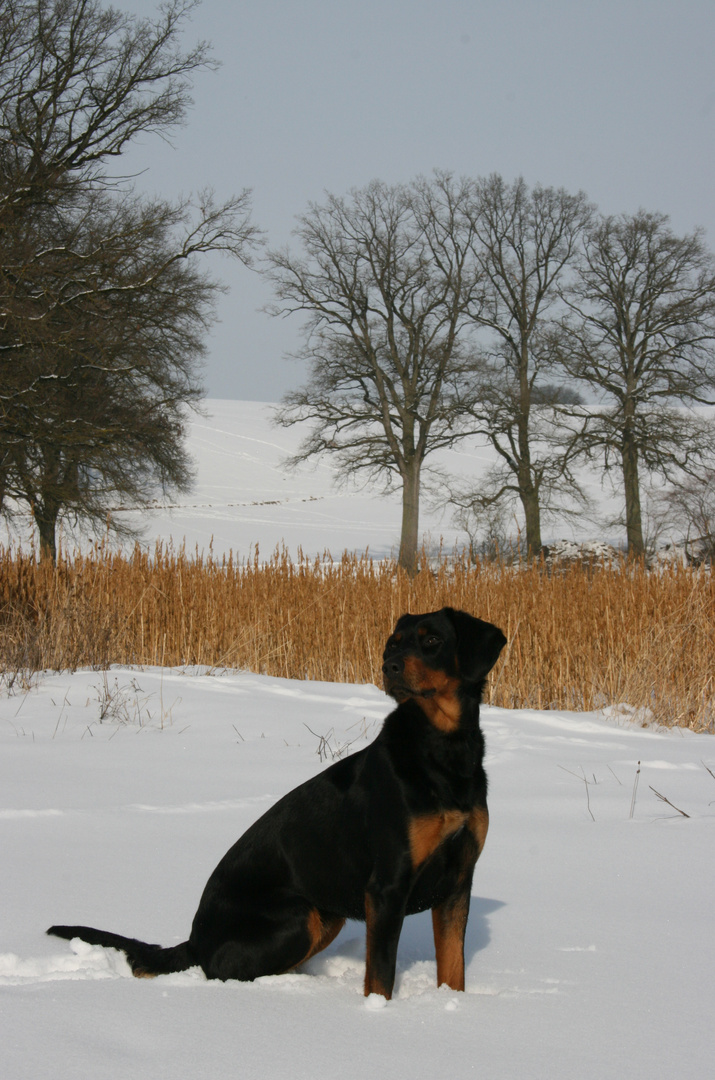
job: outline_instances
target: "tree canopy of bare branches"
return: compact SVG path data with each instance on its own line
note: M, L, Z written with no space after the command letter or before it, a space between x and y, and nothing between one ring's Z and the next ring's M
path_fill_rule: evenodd
M475 430L486 436L497 453L500 462L478 491L461 493L462 506L487 507L510 497L518 499L524 514L526 550L537 555L542 548L541 519L543 506L559 499L580 500L581 494L572 469L579 442L579 431L563 425L554 407L569 395L547 381L553 375L550 351L543 346L559 303L559 290L571 267L593 210L583 193L572 195L562 189L537 186L530 190L522 178L509 185L497 174L475 182L470 206L471 244L484 285L483 302L473 315L476 326L489 334L489 343L480 350L474 370L470 410Z
M615 467L621 474L625 503L625 521L629 553L639 556L644 550L640 487L642 469L672 481L707 464L712 470L715 445L712 427L683 407L715 399L715 263L699 231L680 237L672 233L666 215L641 211L635 214L600 218L588 232L576 279L566 294L570 312L557 335L560 360L569 376L591 386L598 395L584 443L589 458L601 457L607 470Z
M452 445L462 432L465 415L465 377L470 354L463 340L469 324L467 313L478 306L482 280L470 247L472 227L465 211L470 185L456 182L447 174L438 174L432 179L392 187L376 181L344 198L329 195L322 205L312 204L295 231L303 252L275 251L270 254L270 275L277 295L273 313L303 312L306 316L304 349L299 355L310 363L310 378L304 387L286 396L277 419L283 426L307 420L312 426L295 460L326 452L335 456L343 478L367 477L401 485L403 506L399 564L414 573L417 563L420 485L425 461L435 450Z
M199 366L220 285L201 268L200 256L217 249L245 261L258 234L250 221L250 199L246 191L219 205L209 190L179 203L141 197L106 170L139 133L165 134L186 117L192 73L212 63L205 42L183 52L180 40L184 23L194 4L168 0L155 21L124 15L93 0L8 0L0 9L0 499L5 513L18 501L29 506L39 533L42 554L55 557L55 530L60 516L85 521L105 520L113 499L145 505L157 489L187 486L192 471L182 443L187 409L201 394Z

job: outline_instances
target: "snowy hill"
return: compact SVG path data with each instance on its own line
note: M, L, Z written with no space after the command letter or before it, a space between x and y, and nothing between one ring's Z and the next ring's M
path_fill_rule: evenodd
M185 536L188 549L208 550L210 543L219 555L231 549L244 557L256 543L265 556L284 543L294 555L299 544L308 555L320 554L327 549L337 556L344 550L369 551L378 558L398 551L402 508L399 491L385 498L373 489L336 488L334 466L328 458L288 473L284 465L285 459L295 452L306 431L300 425L286 430L272 425L273 404L213 400L206 402L207 416L192 420L188 448L198 467L194 492L167 512L159 511L142 523L145 542L151 544L156 537L173 537L177 543ZM457 451L440 455L439 463L458 473L482 474L492 458L486 447L472 443ZM427 499L422 500L421 532L427 542L444 537L451 548L458 536L449 511L430 511Z
M399 490L385 498L374 489L336 489L334 467L329 459L287 473L284 460L296 450L306 431L297 426L286 430L272 425L273 404L212 399L204 403L204 415L192 418L187 446L197 468L194 490L142 517L116 507L113 515L140 528L143 544L151 549L158 538L179 545L185 540L189 553L196 548L220 556L230 550L245 558L257 543L265 556L284 542L294 556L299 545L309 555L321 554L327 549L337 556L347 549L383 557L398 552L402 509ZM606 534L593 518L618 513L619 501L603 488L596 473L583 475L594 506L593 514L544 522L544 538L606 539L618 543L621 532ZM472 438L427 460L448 475L473 480L476 487L496 456L483 440ZM421 506L420 533L426 544L438 544L441 537L448 549L466 542L466 535L454 525L451 508L432 508L429 494L424 493ZM64 539L71 549L76 539L70 535ZM8 535L0 521L0 541ZM19 534L26 543L30 532L21 530Z
M208 550L211 541L216 555L232 549L244 557L257 542L265 555L284 542L294 554L299 544L307 554L321 554L326 548L337 556L344 550L370 551L379 558L398 551L402 508L399 490L386 498L373 489L336 489L334 468L329 458L288 473L283 464L287 456L295 452L306 431L300 425L286 430L272 425L273 404L213 400L205 402L207 416L192 420L188 447L198 466L194 492L169 511L159 511L142 523L145 543L152 544L156 537L186 540L188 550ZM471 438L426 460L449 476L474 480L475 487L497 456L484 440ZM438 544L441 537L448 548L467 539L453 523L451 508L434 508L428 492L422 497L420 531L426 544ZM591 539L598 530L592 516L576 522L562 518L545 524L545 536ZM618 513L618 501L604 491L595 473L583 477L597 513ZM617 540L619 533L606 538Z

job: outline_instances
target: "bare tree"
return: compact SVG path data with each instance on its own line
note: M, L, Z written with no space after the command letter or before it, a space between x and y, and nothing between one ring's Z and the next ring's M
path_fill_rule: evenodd
M29 506L39 533L41 552L54 558L58 518L105 524L109 508L118 500L135 507L148 504L157 490L185 489L192 475L183 440L188 407L202 395L197 368L219 286L202 272L195 260L203 250L212 250L223 241L210 224L210 206L192 207L129 197L120 201L95 193L60 215L54 207L44 218L7 231L0 239L4 276L2 332L0 336L0 469L5 497Z
M690 562L714 564L715 558L715 468L703 475L686 477L683 482L672 487L661 496L661 526L670 527L676 535L683 538L686 557Z
M96 0L4 0L0 12L0 215L6 216L23 208L65 198L69 188L103 178L106 160L118 157L138 134L150 132L163 135L184 121L190 101L191 77L196 70L213 66L206 41L185 52L180 48L180 38L188 15L197 7L197 0L170 0L162 6L158 20L140 19L103 6Z
M488 437L500 461L486 485L473 495L474 504L483 507L506 498L519 499L524 514L526 550L535 555L541 550L541 509L563 495L571 501L582 498L572 470L579 434L561 423L555 405L564 401L568 391L543 381L552 376L551 353L544 345L559 299L560 288L576 254L593 209L582 192L572 196L564 190L537 186L530 190L522 178L509 185L497 174L476 183L471 208L472 246L485 282L484 303L472 314L478 327L491 333L491 343L483 350L475 369L472 414L476 430Z
M278 298L273 313L305 312L305 347L299 355L310 363L310 379L303 388L287 395L276 419L284 426L307 420L313 425L295 460L326 453L335 456L343 479L364 476L382 480L388 489L396 482L401 483L403 508L399 563L411 573L416 570L419 533L419 501L424 462L435 450L454 444L462 429L465 398L463 384L469 357L461 342L468 328L467 312L478 306L481 280L470 247L472 226L465 212L470 184L456 182L447 174L437 174L434 178L391 187L376 181L342 199L330 194L323 205L312 204L295 230L304 251L299 257L287 251L270 253L270 274Z
M584 447L589 457L603 457L606 470L618 468L623 485L628 552L639 557L644 551L641 499L641 469L673 480L712 459L714 438L712 426L683 406L712 401L715 381L715 265L699 231L679 238L670 229L666 215L643 212L599 219L589 232L574 284L566 294L571 313L562 326L558 346L564 371L595 389L599 402L592 410Z
M171 0L155 22L124 15L90 0L11 0L0 8L0 500L6 512L19 502L29 505L39 532L42 555L55 556L55 531L60 517L103 522L114 499L123 499L135 506L146 505L156 490L186 487L192 473L183 445L187 406L197 403L201 390L198 367L220 286L202 271L198 259L206 252L219 250L244 260L256 238L247 191L219 206L210 191L178 203L143 198L106 174L105 167L139 132L166 132L186 115L191 73L209 62L205 44L183 54L178 41L184 19L194 5Z

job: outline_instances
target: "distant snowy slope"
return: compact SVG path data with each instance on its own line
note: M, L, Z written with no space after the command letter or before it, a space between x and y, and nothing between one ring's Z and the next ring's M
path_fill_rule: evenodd
M171 510L159 510L144 522L144 540L172 537L176 544L186 539L187 548L208 551L211 542L216 555L232 550L244 558L257 543L263 556L284 542L294 555L300 544L308 554L320 554L326 548L337 555L347 548L363 550L369 546L375 555L387 555L399 541L400 499L380 500L373 492L335 491L334 471L328 461L290 472L284 466L285 458L296 451L302 436L301 430L276 428L271 424L272 404L214 400L206 403L207 417L197 417L191 423L189 449L197 464L196 489Z
M141 516L122 508L114 508L113 515L140 528L143 545L152 548L157 539L207 552L211 544L218 557L230 550L245 558L257 544L263 557L283 543L294 556L300 546L308 555L320 555L327 549L336 557L346 549L383 557L398 552L401 522L400 489L385 498L374 488L336 488L334 465L328 457L288 473L284 460L295 452L308 428L301 426L285 429L272 425L274 404L213 399L204 403L204 415L191 418L187 445L197 469L194 491ZM603 527L603 519L614 519L621 510L620 498L602 483L598 472L582 470L581 478L593 505L588 513L552 518L543 514L542 533L545 543L560 539L623 541L623 529ZM444 474L473 482L476 489L497 456L483 439L471 438L426 459ZM420 511L420 533L427 545L464 543L467 536L454 525L451 507L435 507L448 494L443 487L430 494L425 483ZM10 533L26 542L31 532L25 527ZM508 530L515 535L518 525L516 517ZM8 534L0 523L0 543ZM68 537L68 546L75 547L75 538ZM27 513L19 521L28 523Z
M169 511L160 510L144 522L144 539L173 537L175 544L186 538L187 547L208 550L210 542L218 555L231 549L245 557L256 543L264 556L283 542L294 555L300 545L307 554L321 554L326 548L337 556L344 550L370 551L380 557L396 552L400 540L401 504L399 492L384 498L374 489L336 488L333 463L327 458L290 472L285 468L285 459L296 451L306 429L297 426L286 430L272 425L273 404L213 400L206 403L207 417L193 419L188 446L199 467L194 492ZM458 535L451 522L451 513L433 513L424 505L420 532L438 542L442 534L451 547ZM464 471L482 472L490 458L486 451L471 450L459 458Z
M150 544L158 537L180 543L185 537L188 548L208 551L211 541L216 555L232 550L243 558L257 543L264 557L283 542L294 555L299 546L308 554L321 554L325 549L338 556L345 549L385 556L398 552L401 522L401 501L399 489L386 498L373 488L336 488L334 466L328 457L288 473L284 464L286 457L295 452L307 429L301 426L285 429L272 425L273 405L266 403L211 400L205 403L206 416L192 419L188 447L198 466L196 486L190 497L181 497L171 510L159 510L142 521L144 542ZM473 479L476 488L496 456L483 440L472 438L427 460L450 476ZM467 538L453 523L451 508L431 508L429 495L423 494L419 529L426 544L438 544L442 538L449 548ZM591 519L575 522L560 522L549 535L592 538L596 527ZM603 507L605 496L595 475L587 480L594 500Z

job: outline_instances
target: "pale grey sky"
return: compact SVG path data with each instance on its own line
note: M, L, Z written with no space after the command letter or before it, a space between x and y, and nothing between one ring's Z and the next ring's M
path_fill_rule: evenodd
M606 213L632 212L641 207L670 214L673 229L681 233L702 225L715 250L713 175L715 171L715 2L709 0L485 0L259 0L203 0L187 30L186 43L198 37L212 41L221 70L198 75L188 125L175 133L173 149L149 137L127 159L132 169L147 168L140 185L170 195L212 185L220 198L247 186L253 188L254 216L274 247L287 243L297 215L328 190L340 195L375 178L394 184L438 168L473 176L499 172L509 181L522 174L527 182L583 190ZM211 268L230 285L210 347L205 379L209 396L272 401L303 380L304 368L283 356L299 345L299 319L275 320L258 310L271 294L259 276L218 258ZM147 0L113 0L117 8L149 14Z

